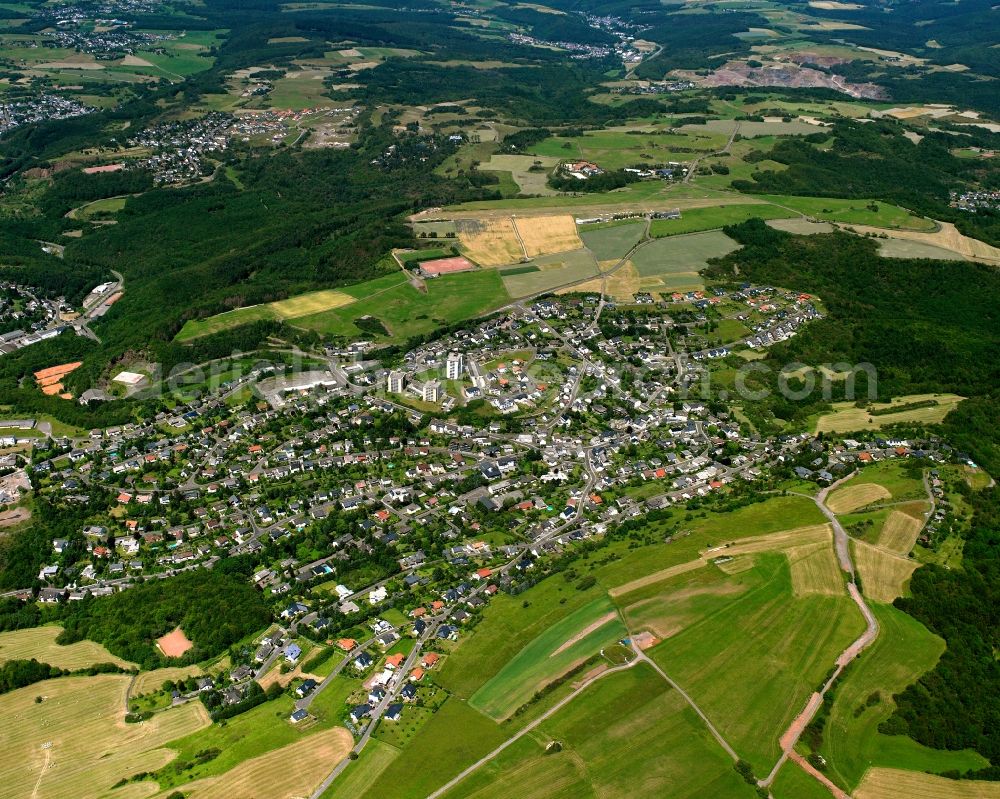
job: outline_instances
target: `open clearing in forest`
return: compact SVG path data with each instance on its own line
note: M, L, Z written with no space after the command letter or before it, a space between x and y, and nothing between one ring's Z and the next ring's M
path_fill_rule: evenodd
M282 300L271 303L271 307L280 318L294 318L316 313L340 307L354 302L355 298L343 292L335 290L320 290Z
M833 403L833 412L818 417L814 433L826 432L844 433L855 431L871 430L898 423L936 424L942 421L948 413L956 407L964 398L954 394L922 394L899 396L889 403L875 403L868 407L859 408L853 401ZM928 403L922 407L906 409L916 403ZM886 413L895 407L901 408L898 412Z
M916 561L912 560L859 540L852 541L856 569L860 575L863 593L874 600L888 603L903 595L906 584L912 574L920 564Z
M834 491L827 499L826 504L828 508L837 514L849 513L872 504L881 500L891 499L892 495L885 487L874 483L860 483L843 486Z
M195 645L184 633L182 629L179 627L171 632L157 639L156 644L162 653L167 657L180 657Z
M99 675L91 677L68 677L44 681L0 696L0 715L6 722L0 732L0 747L5 755L0 760L0 779L5 795L41 799L87 799L106 796L115 783L141 771L155 771L175 759L176 753L165 748L166 743L210 725L207 713L201 702L193 702L161 712L141 724L125 724L124 697L130 678L123 675ZM34 700L39 696L44 698L40 704Z
M522 194L547 196L556 195L558 192L547 185L548 176L551 170L558 162L557 158L545 156L519 155L511 154L493 154L488 161L479 165L477 169L481 171L490 171L509 172L513 180Z
M296 742L243 762L218 777L207 778L185 785L183 789L184 796L193 799L231 799L236 796L245 799L293 799L309 795L336 765L347 756L353 745L353 737L345 728L333 728L306 737Z
M135 665L113 655L101 645L88 639L64 646L56 643L56 639L63 629L59 626L43 626L27 629L0 633L0 663L15 659L25 660L34 658L41 662L63 669L73 670L82 669L100 663L113 663L120 666L127 667Z
M567 215L517 217L512 221L523 243L525 254L529 257L578 250L584 246L578 235L574 217Z
M939 229L934 232L907 230L889 230L877 227L861 226L853 226L858 233L873 233L877 235L888 235L890 239L899 239L927 244L953 252L957 258L975 260L992 264L1000 264L1000 248L988 244L960 233L952 223L939 223Z

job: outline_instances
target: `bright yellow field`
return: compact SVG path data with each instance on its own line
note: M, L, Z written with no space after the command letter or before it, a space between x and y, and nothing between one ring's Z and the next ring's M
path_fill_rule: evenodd
M886 520L879 537L878 544L883 548L902 555L908 554L912 549L923 525L922 517L912 515L901 510L893 510ZM925 503L919 503L921 507Z
M35 659L56 667L71 670L82 669L98 663L113 663L126 667L135 665L114 656L98 643L86 640L65 646L59 645L54 641L63 628L57 626L45 626L23 630L0 633L0 662L16 659Z
M345 728L334 728L308 736L297 742L244 762L220 776L196 781L184 787L184 796L193 799L290 799L308 796L340 761L348 755L354 743L351 735Z
M105 796L116 782L139 772L158 770L177 755L163 746L168 742L195 732L209 724L207 713L200 702L194 702L159 713L151 720L138 724L125 724L124 719L124 696L130 677L121 675L100 675L92 677L71 677L41 682L0 697L0 716L4 721L0 734L0 782L4 796L38 799L86 799ZM155 793L155 785L148 783L146 793ZM42 703L35 703L36 696L46 697Z
M570 215L519 217L514 219L514 224L523 242L525 252L527 257L582 249L584 245L578 235L574 218Z
M846 486L835 491L828 497L826 504L828 508L837 514L849 513L883 499L891 499L891 493L882 486L870 483L861 483L859 484Z
M895 413L873 416L864 408L857 408L853 402L833 403L834 411L818 418L814 432L833 432L844 433L854 431L878 429L888 425L907 422L925 424L939 424L949 412L954 409L963 398L953 394L925 394L896 397L892 403L876 403L872 407L875 411L926 400L935 400L938 404L933 407L926 407Z
M853 541L855 565L861 578L863 593L874 600L890 603L904 593L904 586L920 563L887 551L862 541Z
M457 235L465 255L482 266L498 266L521 262L525 256L512 220L506 216L502 218L475 220L456 220Z
M983 781L953 780L928 774L887 768L873 768L868 771L854 794L855 799L947 799L1000 799L1000 783Z
M290 319L334 309L354 302L355 298L345 293L334 290L321 290L300 295L271 303L272 307L279 317Z

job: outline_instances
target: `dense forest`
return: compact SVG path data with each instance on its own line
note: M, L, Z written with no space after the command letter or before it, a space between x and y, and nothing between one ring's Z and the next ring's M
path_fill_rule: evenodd
M943 221L954 221L965 234L1000 245L1000 216L988 213L971 215L949 207L949 192L978 181L990 186L995 182L998 170L992 162L957 158L948 150L955 145L955 136L945 132L929 134L916 143L906 137L904 128L896 121L882 120L865 124L849 120L840 120L832 127L833 145L825 150L814 147L814 138L823 138L821 133L810 137L781 139L765 158L787 165L787 169L754 172L752 181L733 180L733 188L750 193L785 194L883 200ZM977 134L977 138L991 139L992 135Z
M1000 663L995 656L1000 646L1000 533L1000 491L995 487L985 492L969 493L967 499L975 509L971 533L965 543L962 568L954 570L928 564L914 572L910 586L912 597L897 599L895 605L924 623L929 629L944 638L948 646L934 669L894 698L898 709L882 726L883 733L908 735L927 746L943 749L973 748L990 760L991 766L972 776L993 780L1000 779ZM996 427L992 428L992 447L997 447Z
M155 647L155 640L179 626L194 644L181 661L185 663L193 663L215 656L246 636L265 627L271 620L270 610L262 595L244 578L231 575L222 570L199 569L164 579L155 579L108 597L90 598L64 606L61 622L65 628L58 638L58 643L67 644L87 638L103 644L114 654L148 669L163 665L167 661Z
M908 393L949 391L968 396L988 395L1000 382L1000 366L994 354L1000 350L1000 272L983 265L943 261L888 259L878 256L875 240L841 232L811 236L795 236L774 230L758 219L726 228L726 233L745 246L715 263L706 274L716 278L795 288L821 297L828 311L827 316L804 327L795 337L771 348L763 362L771 372L752 375L748 383L772 391L756 410L785 420L805 418L824 404L816 393L802 403L788 400L775 390L777 374L785 364L795 361L813 365L825 363L874 364L878 369L877 394L881 400ZM859 374L858 395L865 398L867 386Z

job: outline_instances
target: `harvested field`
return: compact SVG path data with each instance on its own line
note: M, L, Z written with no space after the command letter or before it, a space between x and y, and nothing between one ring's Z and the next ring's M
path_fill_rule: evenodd
M872 483L859 483L845 486L834 491L827 499L826 504L828 508L837 514L849 513L872 504L880 500L891 499L891 493L883 486Z
M810 235L833 232L834 228L832 224L825 222L815 222L804 219L773 219L766 222L767 225L775 229L798 235Z
M640 278L636 269L632 262L628 261L613 274L606 277L599 277L585 283L568 287L557 293L580 292L586 292L603 293L619 302L626 303L632 302L635 294L643 290L644 281Z
M352 735L345 728L335 728L308 736L297 742L244 762L218 777L202 779L184 786L184 796L193 799L291 799L309 795L327 775L335 765L347 756L353 745Z
M93 677L70 677L46 681L0 696L0 715L8 722L0 732L0 744L5 755L0 761L0 779L5 795L38 799L86 799L107 796L114 783L142 771L155 771L175 759L176 753L164 747L167 743L208 726L210 722L204 706L198 701L167 710L140 724L125 724L124 719L124 697L130 678L122 675L100 675ZM45 697L42 703L35 703L36 696Z
M707 565L706 561L700 559L667 568L610 589L607 593L612 597L617 597L671 578L678 575L701 568Z
M908 559L864 542L855 540L853 546L855 564L862 581L863 593L873 600L890 603L904 594L904 586L914 571L920 564L913 560Z
M165 656L170 657L180 657L186 652L194 646L193 642L185 635L182 629L178 628L156 640L156 645Z
M888 768L872 768L867 773L854 793L855 799L899 799L904 796L908 799L1000 799L1000 783L968 780L953 780L929 774Z
M355 298L343 292L334 290L323 290L300 295L271 303L270 306L280 318L295 318L334 309L354 302Z
M525 253L528 257L577 250L584 246L578 235L574 217L568 215L520 217L514 219L514 225L523 243Z
M891 238L884 240L880 240L878 244L879 255L889 258L906 259L961 260L967 260L966 257L946 248L923 242Z
M831 595L843 594L844 589L844 580L835 556L831 531L828 542L809 544L790 548L785 551L790 563L793 593L798 597L812 594Z
M952 223L939 223L940 229L935 232L924 232L908 230L892 230L862 225L851 225L859 233L887 234L890 239L898 239L927 244L953 252L957 257L993 264L1000 264L1000 249L960 233Z
M33 658L56 667L71 670L81 669L100 663L112 663L127 667L135 665L111 654L101 645L93 641L85 640L64 646L56 643L56 638L63 629L59 626L44 626L34 628L0 633L0 663L10 660Z
M883 527L878 540L878 545L883 548L902 555L908 554L912 549L923 526L923 519L922 515L915 516L901 510L893 510L888 517ZM923 502L918 506L924 506Z
M483 266L498 266L520 262L526 257L513 222L509 217L494 219L466 219L456 220L455 225L459 241L467 256L475 262Z

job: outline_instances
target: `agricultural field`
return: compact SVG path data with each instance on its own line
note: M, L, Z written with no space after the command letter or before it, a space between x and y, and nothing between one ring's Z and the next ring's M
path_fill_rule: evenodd
M643 290L664 292L675 291L685 291L704 288L704 283L698 271L707 267L709 259L722 256L738 248L737 244L721 232L708 232L673 238L659 239L646 244L634 253L631 259L642 279L640 285Z
M889 403L876 403L866 408L859 408L852 402L833 403L833 411L818 418L813 432L845 433L855 431L877 429L894 424L908 422L923 424L939 424L949 412L953 410L964 397L951 394L902 395ZM885 413L894 406L906 406L919 402L933 403L920 408L902 409L897 413ZM878 411L875 416L870 411Z
M919 470L909 471L916 468L909 465L905 461L889 460L864 467L860 472L831 494L830 498L837 497L843 489L864 483L880 486L888 492L894 502L909 500L925 500L927 496ZM827 501L827 505L836 513L841 512L833 507Z
M709 207L693 208L682 211L681 219L656 219L651 222L650 234L655 238L672 236L701 231L714 230L730 225L738 224L753 218L768 220L774 219L793 218L797 216L796 212L783 209L771 204L748 200L735 204L721 204Z
M373 738L361 753L357 761L353 762L333 783L327 791L322 795L322 799L356 799L389 765L399 754L398 749Z
M845 592L839 596L810 595L795 596L787 558L763 551L756 555L754 568L739 577L747 581L753 572L760 585L739 595L717 611L695 622L648 652L656 662L689 693L733 747L759 773L767 773L779 755L778 740L837 657L864 630L863 618Z
M589 160L608 170L615 170L641 163L666 163L670 161L685 162L691 160L692 153L703 154L722 150L729 137L728 133L715 132L704 129L694 129L680 133L670 133L644 128L614 128L587 132L582 136L570 138L550 137L532 146L530 150L535 155L551 157L561 161Z
M508 216L494 219L459 219L454 222L462 252L471 260L483 266L499 266L524 261L527 257L512 220Z
M578 797L633 796L639 790L646 795L693 799L708 796L724 799L749 799L756 794L733 770L731 761L684 700L648 665L640 664L630 669L608 676L591 685L532 734L502 753L446 794L447 798L472 797L479 799L505 799L510 796L529 796L535 799L567 799ZM562 751L546 754L543 747L552 741L559 741Z
M834 232L835 228L832 224L824 222L816 222L801 218L793 218L789 219L774 219L766 221L768 226L781 231L791 233L797 235L811 235Z
M554 166L558 165L558 159L553 157L505 154L493 154L487 162L479 164L477 169L481 171L509 173L521 194L551 196L559 193L547 185L548 176Z
M738 132L744 139L751 139L761 137L809 135L819 132L823 132L824 128L801 120L792 120L785 122L779 118L762 121L753 121L741 120L738 124ZM715 119L696 125L689 124L681 126L678 130L685 133L711 132L723 134L728 137L737 130L737 124L735 120Z
M461 699L467 700L505 667L507 663L534 640L581 608L604 597L599 587L581 591L557 576L548 578L517 597L499 593L484 611L482 620L471 635L463 639L458 647L448 656L436 677L436 682Z
M449 698L423 727L420 733L396 756L371 768L373 779L362 784L360 792L353 794L352 799L422 799L454 777L470 764L487 754L510 736L509 731L456 698ZM351 764L343 775L348 778L356 764Z
M926 228L915 229L895 229L889 230L869 225L853 226L857 233L864 234L870 233L879 236L887 235L890 241L903 242L907 244L920 243L951 251L955 260L973 260L993 265L1000 265L1000 248L962 234L952 223L933 223L934 227L929 232ZM900 244L891 245L898 248Z
M0 633L0 663L10 660L35 658L40 662L59 668L70 670L76 670L103 663L111 663L124 667L135 666L111 654L101 645L92 641L84 640L68 645L59 645L55 640L62 630L60 626L48 625L38 627Z
M578 235L574 217L568 215L513 217L513 223L517 234L523 246L525 254L528 258L582 249L584 246Z
M640 221L621 224L616 223L608 225L585 226L580 228L580 237L584 245L593 252L599 262L610 262L619 260L625 256L631 248L641 240L645 223Z
M552 290L596 276L600 273L594 255L588 250L582 248L577 250L538 257L525 267L503 270L500 274L507 292L512 297L517 298ZM524 271L527 266L535 266L532 271Z
M932 634L915 619L889 605L877 604L873 608L880 627L879 637L854 663L839 682L826 726L820 751L828 763L827 775L847 790L854 790L868 769L874 767L889 767L936 772L955 769L961 772L984 767L986 760L972 750L948 751L930 749L905 736L889 736L878 732L878 726L891 715L895 707L892 697L935 666L945 646L943 640ZM877 695L877 701L868 705L868 698Z
M879 536L878 545L883 548L901 555L906 555L911 551L924 524L924 513L927 509L927 503L915 503L911 506L903 506L899 509L892 510L889 514Z
M309 736L268 753L242 762L222 775L201 780L185 786L184 795L193 799L230 799L230 797L259 795L274 799L294 799L309 794L326 776L337 763L346 757L354 742L350 733L345 728L333 728Z
M920 565L918 561L909 559L877 546L856 540L851 542L853 549L855 565L860 576L864 595L880 602L891 602L905 593L907 584L912 574Z
M124 696L130 677L121 675L100 675L92 677L67 677L41 682L0 696L0 715L9 722L0 732L0 745L5 753L0 765L0 780L7 795L45 799L82 799L105 796L115 783L136 773L159 769L174 759L175 754L165 747L168 742L209 726L208 715L201 703L191 703L159 713L142 724L124 724Z
M771 795L776 799L829 799L830 793L825 786L809 775L794 761L789 760L784 764L771 787Z
M849 513L884 500L892 499L891 492L882 486L874 483L851 483L840 487L828 497L826 504L833 512L838 514Z
M922 231L934 231L937 225L931 220L917 216L904 208L879 201L811 197L788 195L755 195L760 199L816 219L848 225L868 225L881 228Z
M957 780L895 769L876 768L869 771L855 793L856 799L894 799L904 795L910 799L1000 799L1000 784L993 782Z
M470 706L499 721L507 718L531 699L534 694L575 666L627 634L614 607L606 597L596 599L554 624L534 639L505 664L503 668L469 699Z
M891 238L878 241L878 250L880 255L887 258L918 259L949 260L968 260L966 256L948 249L924 242L907 240L895 238Z

